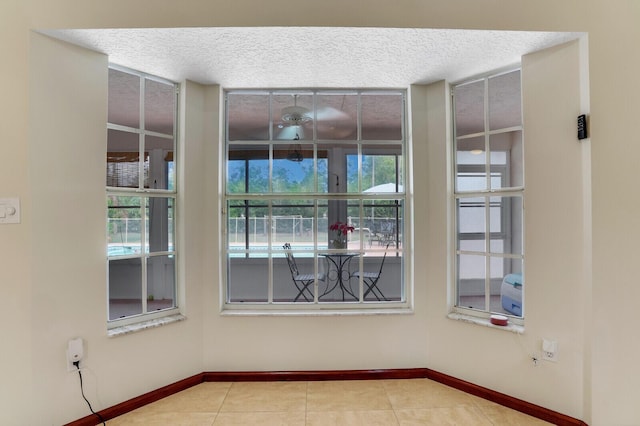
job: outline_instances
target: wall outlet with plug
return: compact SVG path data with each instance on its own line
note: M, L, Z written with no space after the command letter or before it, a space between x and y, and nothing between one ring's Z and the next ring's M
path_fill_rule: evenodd
M79 368L79 362L83 359L84 355L84 343L82 338L76 338L68 341L67 349L66 353L67 357L67 371L77 371ZM78 367L73 363L78 363Z

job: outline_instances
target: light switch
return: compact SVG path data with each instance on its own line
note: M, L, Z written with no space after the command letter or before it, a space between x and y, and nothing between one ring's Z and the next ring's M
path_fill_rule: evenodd
M20 205L19 198L0 198L0 224L11 224L20 223Z

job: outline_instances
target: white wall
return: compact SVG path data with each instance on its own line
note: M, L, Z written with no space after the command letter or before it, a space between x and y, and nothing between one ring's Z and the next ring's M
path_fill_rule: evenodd
M85 341L86 356L83 361L86 392L98 407L106 407L202 371L200 306L190 310L189 320L136 335L109 339L106 334L105 227L104 159L106 154L107 78L107 57L33 33L31 38L30 63L30 141L31 221L33 240L31 254L32 290L31 313L34 326L30 331L34 349L31 370L34 374L33 403L37 407L29 424L59 423L86 415L86 407L81 398L77 398L78 376L66 371L65 352L67 340L81 336ZM199 280L197 274L187 288L187 302L198 300ZM197 135L189 141L196 148L201 142ZM202 114L202 107L198 106L192 121ZM186 268L187 278L191 269Z
M447 169L450 147L439 142L447 139L449 128L443 118L449 109L446 83L442 82L426 87L428 146L414 145L414 156L427 159L428 173L415 169L415 179L427 182L429 219L426 228L417 227L417 242L422 240L420 232L430 241L424 274L417 271L416 277L425 277L415 283L430 288L426 302L428 314L428 366L434 369L579 418L583 417L583 371L582 280L582 197L581 182L583 166L581 147L574 137L576 109L579 105L579 69L578 42L523 58L523 102L525 146L525 305L525 333L521 336L501 330L479 327L446 319L446 303L454 299L442 285L451 270L442 247L447 247L446 225L451 226L451 217L446 188ZM530 358L534 351L539 351L542 337L557 339L561 349L559 362L534 365Z
M19 196L24 214L20 225L0 225L0 253L5 314L1 329L4 350L0 351L3 385L0 390L0 424L58 424L86 415L86 408L78 393L76 376L64 372L64 347L68 338L81 334L88 342L87 392L97 410L203 370L270 370L429 367L584 419L593 425L631 425L640 423L635 377L640 376L640 340L634 338L640 286L635 283L640 228L634 226L640 202L635 195L640 144L632 128L640 113L637 71L640 66L640 52L629 41L640 40L640 3L626 0L476 2L468 0L414 2L399 8L384 0L368 1L366 11L359 0L329 0L291 8L286 0L230 2L187 0L180 2L126 1L97 2L4 0L0 8L0 51L5 59L0 70L5 101L0 105L0 196ZM408 316L269 318L220 317L217 267L219 224L217 200L203 195L218 194L218 89L189 84L186 102L190 107L186 152L189 169L183 170L187 186L183 207L185 232L186 322L113 339L106 338L104 274L100 214L101 171L95 170L105 148L88 145L97 139L99 106L86 110L81 106L98 100L106 89L100 83L98 66L105 58L29 35L32 28L211 26L218 25L324 25L587 31L591 106L593 272L574 251L577 233L588 243L590 226L569 223L569 216L579 217L578 204L589 206L574 187L583 184L572 166L568 181L552 188L552 199L572 202L568 212L555 219L540 205L527 204L527 270L539 285L536 294L527 294L527 331L522 344L533 346L540 336L559 338L560 362L535 369L527 362L516 336L445 319L447 308L445 233L446 209L433 209L446 195L443 188L424 185L431 179L441 179L443 163L415 169L415 210L425 219L416 225L416 313ZM442 147L424 142L443 138L448 131L442 123L444 85L413 89L414 107L441 117L414 122L415 155L443 157ZM542 197L535 187L546 182L547 159L534 154L526 163L528 187L534 200ZM57 208L59 200L86 216L77 233L66 233L72 219ZM582 155L569 145L560 148L572 164ZM84 167L70 164L69 153L83 152ZM59 238L61 246L75 256L51 252ZM557 221L556 235L547 235L546 226ZM58 59L62 53L74 59L74 67ZM79 127L69 132L70 122Z
M105 220L104 196L96 188L104 181L103 176L104 121L106 106L102 101L106 96L106 56L34 35L31 41L29 171L31 184L32 262L32 319L35 326L32 333L34 349L32 371L36 377L49 377L34 389L35 404L41 409L35 412L34 424L43 424L50 419L61 418L67 400L73 395L69 386L59 386L75 378L63 368L50 368L64 366L66 341L79 335L88 339L87 361L90 366L99 358L104 339L98 337L104 329L105 301L104 280L97 277L106 270L99 258L104 256L104 232L100 231L100 222Z
M640 365L637 361L640 354L640 341L637 337L638 311L636 302L640 296L640 287L632 277L636 274L640 250L636 242L640 236L640 227L636 226L640 202L637 196L640 149L640 137L632 130L640 115L640 86L637 79L640 66L640 51L628 47L640 38L640 3L618 1L610 5L604 3L590 9L594 17L589 38L589 68L591 109L593 231L592 294L592 313L586 324L592 328L590 344L593 424L640 425L640 405L638 401L638 386L636 378L640 376Z

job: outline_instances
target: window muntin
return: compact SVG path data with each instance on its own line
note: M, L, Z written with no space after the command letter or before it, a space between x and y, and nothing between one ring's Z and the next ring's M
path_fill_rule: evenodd
M295 290L282 246L289 242L300 269L312 274L332 274L325 254L343 252L354 253L347 266L356 298L344 298L351 308L373 302L371 293L364 299L363 281L353 278L353 273L360 270L370 271L378 266L388 244L384 278L390 295L385 302L391 305L405 304L404 261L402 242L404 234L404 91L269 91L263 92L229 91L225 94L227 106L227 161L226 174L227 282L225 288L225 302L230 308L252 304L317 308L321 305L340 304L341 308L346 307L340 295L324 292L324 282L315 282L313 302L293 302ZM339 249L332 247L333 233L329 226L338 221L354 226L347 247ZM391 123L391 130L373 130L374 117L381 121L381 111L375 102L388 102L393 113L383 118ZM261 111L255 126L241 123L241 105ZM298 121L283 120L283 114L290 111L304 113ZM270 138L264 139L262 117L270 117L271 124L267 123ZM367 132L363 132L363 111L369 111ZM369 140L361 139L367 133Z
M453 101L455 137L454 168L455 172L453 201L455 205L455 305L457 310L474 315L487 315L492 312L506 314L518 318L524 316L522 288L524 267L523 236L524 193L523 152L523 139L520 86L520 71L516 70L453 86ZM509 292L509 305L505 304L504 284L512 274L519 276L519 287L513 285L519 292ZM514 294L519 297L514 303Z
M107 127L107 160L106 164L108 291L108 319L110 327L137 321L144 318L170 314L177 308L176 291L176 238L175 225L176 183L175 152L177 105L177 84L139 72L116 66L109 66L109 113Z

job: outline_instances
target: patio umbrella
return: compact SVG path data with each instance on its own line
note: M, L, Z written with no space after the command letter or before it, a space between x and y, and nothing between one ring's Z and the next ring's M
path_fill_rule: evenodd
M365 190L364 191L364 192L371 193L382 193L399 192L404 192L403 185L398 185L396 191L396 184L394 183L384 183L386 184L382 184L374 186Z

